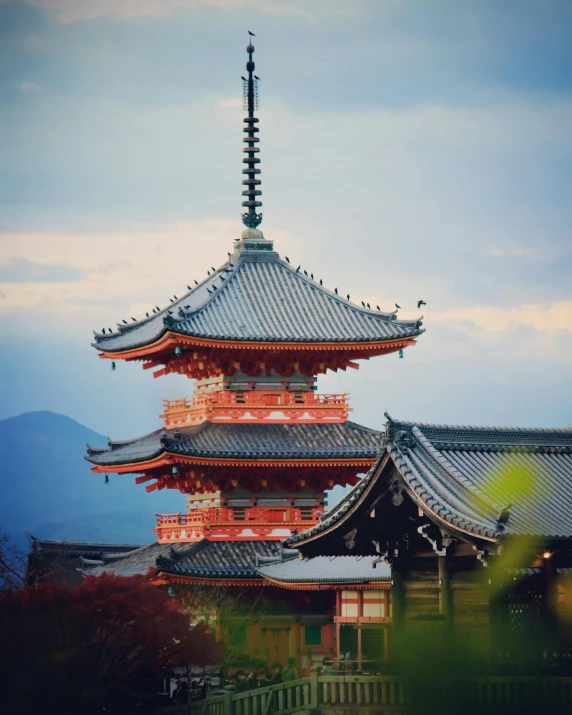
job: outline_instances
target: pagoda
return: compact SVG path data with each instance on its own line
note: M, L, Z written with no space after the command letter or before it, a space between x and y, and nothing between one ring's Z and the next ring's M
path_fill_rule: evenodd
M156 534L159 545L174 544L170 558L160 557L157 566L166 583L199 580L237 585L262 583L254 561L278 554L283 539L318 524L325 507L325 491L337 486L355 485L374 462L381 445L381 433L349 421L348 394L318 394L317 376L331 370L357 369L359 360L398 352L412 345L423 331L420 320L398 320L395 314L356 305L277 253L259 228L262 217L257 79L254 75L253 46L250 42L243 89L245 106L243 149L243 232L233 243L228 259L164 308L155 307L144 319L119 323L117 330L96 332L94 346L115 370L116 361L139 362L156 377L174 372L195 380L194 396L164 402L162 427L147 435L123 442L109 440L107 448L87 447L94 472L136 474L136 483L146 484L146 490L177 489L188 498L186 513L157 516Z

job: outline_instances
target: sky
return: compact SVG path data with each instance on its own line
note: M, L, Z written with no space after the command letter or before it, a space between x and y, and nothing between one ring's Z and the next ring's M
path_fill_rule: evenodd
M418 317L417 302L422 298L425 332L401 361L395 354L364 363L359 370L320 377L322 392L349 392L355 421L381 429L386 409L394 418L450 424L552 426L572 425L572 242L570 231L572 212L572 4L563 0L35 0L0 3L0 344L0 419L37 409L61 412L116 440L131 438L157 428L163 399L191 395L193 383L178 375L155 380L135 364L120 364L114 373L90 345L93 330L148 311L222 263L240 231L242 116L241 86L248 29L256 34L256 72L260 79L263 230L278 251L343 293L391 311L398 302L401 317Z

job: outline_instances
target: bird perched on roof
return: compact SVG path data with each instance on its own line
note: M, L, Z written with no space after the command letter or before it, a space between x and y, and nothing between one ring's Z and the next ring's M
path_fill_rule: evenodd
M395 306L397 310L401 309L401 305L400 307L396 302L395 305Z
M227 254L230 258L231 254L230 251L229 253L228 251Z
M349 302L350 299L350 293L349 295L348 293L346 297Z
M128 324L128 322L127 321L123 319L122 321L124 324Z
M214 274L216 271L217 270L213 267L211 267L211 269L213 272Z
M133 317L131 317L131 319L133 322L137 322L137 319Z
M365 307L365 305L364 301L361 301L362 306Z
M156 305L157 312L160 312L160 308L157 306Z
M241 76L241 78L243 81L247 81L247 79L243 76Z
M191 286L187 284L187 288L190 290L192 290Z
M306 270L303 271L306 276L308 276L308 274Z
M208 269L207 274L208 275L210 276L210 272Z
M195 285L198 285L198 281L194 280Z
M108 333L112 334L111 333L113 332L111 328L108 328Z
M250 31L247 31L250 36L252 37L256 36L255 34Z
M207 286L207 292L210 294L212 294L212 292Z
M174 302L173 298L171 298L169 299L171 303L175 303Z
M285 256L285 260L289 263L290 263L290 261L289 257Z
M295 272L298 273L300 271L301 265L299 265L296 270Z
M148 312L146 312L146 317L149 318L150 317Z
M367 308L370 309L371 309L371 307L369 303L367 303Z
M503 525L507 523L509 520L511 514L512 504L508 504L502 511L497 521L499 525Z
M255 79L260 81L260 78L258 76L254 75L254 77Z
M312 273L311 272L310 276L313 281L314 278L314 274Z
M338 291L337 287L333 289L335 290L334 291L336 295L338 295Z
M426 305L426 302L422 300L419 300L417 303L417 308L419 309L422 305Z
M106 329L104 327L102 330L103 335L104 334L106 333Z
M376 307L379 312L380 310L380 308L378 304Z

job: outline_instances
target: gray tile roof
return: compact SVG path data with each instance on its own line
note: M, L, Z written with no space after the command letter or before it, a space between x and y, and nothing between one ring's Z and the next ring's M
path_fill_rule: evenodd
M175 558L158 557L157 566L162 572L174 575L213 578L259 578L257 571L257 558L262 557L276 556L279 552L282 545L277 541L211 541L204 539L190 546L179 552Z
M158 339L168 330L187 336L234 341L343 342L380 341L411 338L422 333L421 320L397 320L395 315L357 306L336 293L325 288L284 261L273 251L259 253L245 250L236 252L232 258L207 279L175 301L167 308L140 321L118 325L119 332L112 334L95 333L95 347L106 352L120 352L151 344Z
M391 581L391 569L386 563L378 563L374 569L373 564L375 557L340 556L336 557L319 556L317 557L300 559L292 558L262 565L258 569L258 573L262 576L277 581L287 583L316 583L341 584Z
M99 575L103 573L112 573L119 576L131 576L140 574L143 575L147 573L151 567L155 567L159 557L168 557L172 554L186 550L190 547L188 543L160 544L157 542L137 548L137 549L107 565L84 570L85 574Z
M295 425L273 424L222 424L205 421L199 425L173 430L158 430L135 440L124 442L114 442L110 440L107 448L88 447L88 461L96 465L107 466L150 460L166 451L186 456L249 459L257 458L274 459L334 459L338 458L375 459L381 445L381 433L349 421L335 424L305 424Z
M116 558L130 552L140 549L140 545L91 542L59 541L39 539L32 536L31 543L33 550L37 553L75 557L91 558L100 560Z
M494 541L503 535L531 535L552 538L572 538L572 430L480 427L436 425L389 420L384 438L385 446L409 489L436 519L475 535ZM301 534L290 537L285 543L296 544L330 527L351 509L368 484L377 477L384 449L377 463L331 512L327 512L319 524ZM506 524L499 524L500 513L510 505L510 515ZM502 476L513 473L514 479L507 479Z

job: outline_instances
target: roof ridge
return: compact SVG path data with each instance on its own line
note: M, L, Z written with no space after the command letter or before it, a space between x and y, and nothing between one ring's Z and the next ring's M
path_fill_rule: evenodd
M504 433L509 433L520 432L533 434L534 433L563 433L572 435L572 427L568 426L564 427L530 427L474 425L432 423L400 420L391 418L386 412L387 421L398 427L417 427L422 430L427 429L456 430L486 431Z

